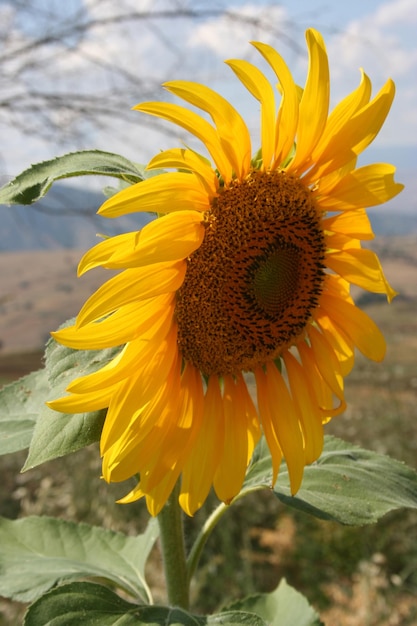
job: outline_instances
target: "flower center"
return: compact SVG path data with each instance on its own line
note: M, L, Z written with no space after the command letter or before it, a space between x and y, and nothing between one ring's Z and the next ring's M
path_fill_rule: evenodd
M316 306L323 287L325 239L321 224L321 216L310 191L297 178L282 172L267 173L254 171L244 181L235 181L215 199L207 216L207 230L202 245L188 259L185 280L177 295L176 312L179 348L183 358L190 361L205 375L215 374L219 376L252 370L279 356L284 350L302 338Z

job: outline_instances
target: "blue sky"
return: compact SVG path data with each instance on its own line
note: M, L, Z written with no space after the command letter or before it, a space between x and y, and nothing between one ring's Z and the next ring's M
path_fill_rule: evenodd
M261 39L275 46L285 58L298 82L305 81L306 59L304 32L309 25L318 28L325 37L330 62L332 105L354 88L359 80L359 68L363 67L371 79L375 93L390 76L397 85L396 99L384 128L368 152L369 159L393 162L398 168L397 179L407 183L407 191L402 194L404 205L416 208L417 183L417 0L350 0L345 2L324 0L285 0L279 3L262 0L181 0L180 4L185 7L233 10L258 19L261 25L258 29L233 22L227 15L208 16L197 24L182 20L158 22L158 31L170 45L163 46L152 30L138 31L138 23L112 29L104 44L97 31L82 43L84 56L94 54L105 62L119 59L121 65L128 64L130 70L156 76L161 81L173 78L199 80L218 90L233 102L247 120L256 140L258 112L256 103L245 95L223 60L232 57L247 58L265 68L249 44L249 39ZM79 149L92 146L121 152L130 158L144 162L160 149L173 146L173 139L156 135L139 125L126 133L116 119L113 128L84 138L83 142L68 148ZM49 158L58 152L56 146L22 136L14 129L2 129L3 156L9 173L15 174L31 162ZM64 4L56 0L34 0L33 4L42 7L58 3L62 10L74 10L82 3L90 12L91 17L109 15L131 5L138 9L154 11L173 7L174 3L167 0L136 0L133 4L126 0L102 0L97 8L97 0L71 0ZM67 55L62 55L57 62L56 74L87 86L99 79ZM33 32L33 24L20 24L21 36L30 37ZM12 10L13 0L0 0L0 20L2 10ZM125 107L129 108L142 99L139 92L133 102L127 97ZM181 62L175 63L176 52L181 51Z

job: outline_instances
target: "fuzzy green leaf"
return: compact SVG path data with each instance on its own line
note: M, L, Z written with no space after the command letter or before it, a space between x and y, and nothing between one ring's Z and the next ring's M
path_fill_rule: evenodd
M208 617L198 616L193 615L179 608L171 608L160 606L140 606L127 602L105 587L92 583L73 582L54 589L43 596L28 608L23 626L77 626L81 624L85 626L233 626L243 624L247 626L266 626L266 622L252 613L241 611L232 611Z
M286 580L282 579L277 589L270 593L261 594L257 594L232 604L230 608L242 610L251 612L264 619L268 626L320 626L322 623L317 613L309 604L307 600L303 595L287 584Z
M383 455L367 450L333 437L326 436L323 453L315 463L305 468L303 481L300 489L295 496L291 496L287 467L283 463L274 490L277 497L287 505L322 519L337 521L349 525L361 525L374 523L387 513L400 508L417 508L417 472L400 462ZM272 476L270 454L263 443L246 477L243 492L265 487L271 487Z
M98 370L115 357L120 348L115 348L97 351L74 350L63 346L51 339L47 345L46 351L45 366L49 381L49 392L44 394L29 449L28 455L23 470L25 471L52 459L66 455L83 448L100 439L106 413L106 409L93 412L72 414L62 414L50 409L44 402L66 395L66 389L70 382L78 377L83 376Z
M0 455L15 452L29 447L29 452L23 470L28 470L49 460L69 454L98 441L100 437L106 413L105 409L89 413L69 414L62 414L47 408L46 401L66 395L66 388L73 379L96 371L115 357L120 347L98 351L73 350L60 345L52 339L47 344L45 356L45 368L31 374L0 389ZM62 326L73 323L72 319Z
M123 534L82 523L78 524L60 519L45 517L30 517L13 521L0 517L0 595L24 602L32 601L60 582L83 578L92 578L101 579L111 582L137 599L145 602L149 601L149 594L144 575L145 564L150 551L158 535L158 528L155 520L151 520L145 533L136 537L129 537Z
M43 407L45 399L49 391L46 369L43 369L32 373L0 389L0 455L14 452L28 448L38 416Z
M145 177L144 169L124 157L108 152L96 150L88 150L63 155L50 160L33 165L0 189L0 204L11 204L28 205L37 201L47 193L55 180L86 175L98 175L115 177L132 184L142 181Z
M98 441L100 438L106 414L106 410L85 413L71 414L62 414L52 410L45 405L40 412L32 436L27 457L22 472L27 471L50 460L68 455Z

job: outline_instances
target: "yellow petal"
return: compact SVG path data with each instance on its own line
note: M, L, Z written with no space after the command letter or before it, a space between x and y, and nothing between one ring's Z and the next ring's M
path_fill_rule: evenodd
M79 265L79 275L99 265L109 269L121 269L144 266L155 263L175 261L186 258L200 246L204 238L205 230L202 220L201 213L191 210L185 210L169 214L154 220L135 233L128 233L132 235L128 241L116 241L119 237L109 238L99 243L85 254Z
M324 41L319 32L313 29L307 29L306 36L309 54L309 65L307 78L299 108L299 118L297 132L297 144L295 156L288 168L288 172L300 172L306 169L311 161L311 154L321 137L327 121L330 87L328 60Z
M303 432L305 463L311 463L319 457L322 451L323 445L323 432L320 408L316 399L310 382L303 369L296 359L289 351L284 351L283 356L290 386L292 398L297 408L297 414Z
M307 381L311 388L313 394L316 399L316 404L320 407L319 418L322 424L328 423L334 415L338 415L346 409L346 402L344 398L343 391L336 408L334 405L334 396L331 389L319 370L317 365L317 361L311 347L305 342L300 342L297 346L303 368L308 373L308 377ZM342 370L341 364L338 364L338 371ZM337 357L336 349L333 354Z
M83 275L86 272L98 266L104 266L104 263L115 254L120 253L120 250L129 251L133 250L135 246L138 231L133 231L107 238L101 241L86 252L79 262L77 274L79 276Z
M389 79L372 101L356 112L333 136L329 141L326 150L317 166L309 175L309 179L316 180L342 167L360 154L373 140L379 132L391 107L395 91L394 83Z
M293 79L292 75L285 62L275 49L268 45L258 42L252 42L252 44L262 55L274 71L279 81L283 93L277 118L275 132L275 159L274 163L275 167L281 165L293 148L299 116L299 100L297 88Z
M169 319L168 324L164 324L156 317L153 325L144 335L137 339L126 344L116 357L97 371L88 375L80 377L71 382L68 387L68 391L75 393L87 393L108 386L112 385L128 377L134 372L141 370L149 361L150 356L155 353L155 346L163 345L164 341L168 341L167 337L170 331L172 323L172 315Z
M348 235L340 233L328 233L326 237L326 244L329 255L331 252L338 251L348 249L361 249L361 243L359 239L355 239Z
M146 504L149 512L154 518L158 515L162 509L171 493L178 479L180 471L177 467L173 471L167 474L162 482L160 483L149 493L144 490L141 482L130 492L124 497L117 501L119 503L126 504L131 503L143 497L146 497Z
M203 142L214 161L216 166L225 182L228 183L232 177L232 165L224 151L217 133L215 129L204 119L199 115L181 106L172 103L146 102L135 106L134 109L159 117L174 123L180 126L195 136Z
M49 407L54 410L65 414L86 413L103 409L108 407L112 396L116 392L117 386L118 385L97 391L90 394L73 394L54 400L46 402Z
M212 117L217 129L223 149L238 179L242 179L250 172L251 146L250 136L245 122L233 106L227 100L211 89L201 84L176 80L164 84L166 89L195 106L205 111Z
M341 401L344 397L343 386L343 378L338 360L332 347L327 340L325 336L321 333L313 326L311 326L308 333L309 338L314 356L319 372L332 391Z
M261 141L263 168L267 170L270 166L274 155L275 143L274 131L275 129L275 104L274 91L270 83L265 76L259 69L248 62L243 60L233 59L226 62L236 74L239 79L253 96L261 103Z
M159 483L150 493L146 494L147 507L150 514L155 517L160 513L166 502L173 490L181 472L181 468L175 468L165 476L164 480Z
M349 173L356 169L358 158L355 154L351 159L346 161L342 166L329 172L330 173L324 175L317 181L315 175L310 176L310 173L313 169L306 173L302 179L306 184L310 182L309 179L313 179L314 186L313 189L313 194L318 200L322 197L328 196L333 188Z
M132 185L116 194L105 201L98 211L98 214L112 218L135 212L166 213L174 211L191 210L203 212L209 208L209 200L206 191L195 174L184 172L164 173L147 179L139 183Z
M278 438L288 469L290 481L291 491L293 495L297 492L301 484L305 465L305 459L302 434L295 406L281 374L278 370L273 362L268 362L266 367L267 371L267 384L268 400L270 407L271 416L274 420L274 428Z
M185 260L172 263L160 263L138 268L128 269L112 278L101 286L85 303L77 317L76 324L77 328L112 313L122 306L137 301L143 300L166 293L171 293L177 290L182 284L185 276L186 266Z
M351 286L349 282L340 276L332 274L326 274L325 277L324 287L324 291L332 295L343 299L353 304L353 300L350 294L350 290Z
M203 416L203 392L201 375L197 369L187 362L181 377L180 398L178 409L162 422L156 425L156 428L160 427L160 436L155 445L144 441L145 445L154 449L152 458L146 465L146 471L141 474L141 482L143 490L149 493L159 484L163 482L165 475L174 469L183 468L189 456L201 429ZM139 452L142 461L144 456Z
M392 288L385 277L381 265L377 256L373 251L365 249L356 249L352 248L330 253L326 255L326 265L335 272L351 283L355 284L369 291L376 293L385 293L389 302L398 294Z
M315 313L315 320L324 335L334 350L340 365L340 369L342 376L347 376L353 368L354 362L354 346L353 342L343 331L343 330L337 327L328 315L324 314L322 310L318 309Z
M312 153L311 161L315 164L309 172L303 177L303 181L307 184L316 179L320 170L335 157L334 153L335 147L332 141L334 136L338 134L352 117L354 115L369 102L371 94L371 83L367 75L361 69L361 81L357 89L342 100L333 110L329 116L321 138Z
M324 230L332 231L337 233L341 233L361 240L370 240L374 238L374 233L373 233L370 221L365 209L355 209L357 210L346 211L323 219L321 223Z
M189 149L182 149L178 148L163 151L151 159L147 166L148 170L156 169L175 168L182 170L187 170L192 172L197 176L211 198L215 196L218 190L219 183L216 174L208 160L201 155Z
M174 294L169 293L142 301L123 306L119 309L99 322L92 322L79 328L72 326L64 328L51 334L60 344L76 349L100 350L106 348L118 346L134 340L147 331L154 325L157 319L160 326L169 326L173 316L174 306Z
M225 376L224 381L223 408L225 431L224 448L213 482L214 488L218 497L228 504L240 491L245 475L248 464L259 436L259 429L256 411L247 391L245 383L241 377L234 380L231 376Z
M258 409L263 431L271 454L272 462L272 486L275 485L283 456L278 437L275 428L275 419L271 413L271 407L268 400L267 376L263 368L256 368L255 373L257 392L257 399Z
M149 441L148 436L158 421L163 423L166 418L177 410L179 401L180 373L181 361L175 348L176 335L171 334L164 343L159 346L154 356L150 358L149 362L122 383L112 397L100 441L100 451L102 455L108 452L108 462L109 466L120 461L121 456L126 459L130 453L137 459L136 464L143 463L144 459L139 457L136 452L138 446L144 441ZM148 445L148 450L152 455L153 451ZM125 464L129 465L129 460L125 460Z
M142 490L139 482L127 495L117 500L117 503L122 504L127 504L132 503L140 499L146 495Z
M320 195L319 203L322 208L334 211L353 207L356 208L361 208L379 205L391 199L401 192L405 185L394 182L394 175L396 168L390 164L380 163L365 166L357 169L344 177L331 189L326 189L326 195ZM319 194L323 194L322 189Z
M171 416L178 410L179 402L180 369L179 360L175 359L165 379L155 380L152 393L142 393L139 377L126 380L120 387L110 403L100 442L100 452L103 457L103 475L108 482L124 480L135 474L145 472L148 464L152 462L155 452L158 448L158 440L163 431L170 422ZM135 404L134 398L136 394L137 399Z
M210 376L205 397L201 429L184 465L181 484L180 505L188 515L193 515L202 505L206 499L211 487L216 470L219 463L224 444L223 402L221 396L218 376Z
M320 302L320 306L339 328L342 329L360 351L368 358L375 361L380 361L385 357L386 346L384 338L381 332L373 321L369 318L367 314L354 305L339 298L323 293Z

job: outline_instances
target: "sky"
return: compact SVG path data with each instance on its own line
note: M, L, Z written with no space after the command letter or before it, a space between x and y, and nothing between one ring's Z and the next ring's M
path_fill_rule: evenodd
M96 89L101 76L95 72L89 74L79 58L99 58L102 64L120 62L120 66L161 81L174 78L204 81L230 100L246 119L256 145L259 113L257 104L244 90L223 61L229 58L246 58L268 73L265 64L248 42L259 39L276 47L286 60L297 82L304 84L307 62L304 33L307 27L316 27L324 36L329 57L331 76L331 107L357 86L360 77L359 68L363 67L371 79L375 94L390 76L396 84L396 97L388 119L378 137L368 151L367 161L386 161L398 165L397 180L407 184L401 203L409 209L417 209L417 36L417 0L351 0L344 2L337 0L285 0L281 2L226 0L175 0L139 0L101 1L97 8L97 0L69 0L65 5L68 12L79 10L82 4L93 20L99 11L101 17L132 8L148 11L161 11L176 4L185 8L206 8L236 11L248 19L247 24L231 20L226 14L208 15L196 23L185 20L159 20L145 30L138 30L138 24L125 24L111 30L104 41L99 30L78 44L83 54L79 57L64 53L48 59L44 75L38 73L36 80L47 85L53 75L57 82L65 80L75 88ZM85 136L65 148L73 150L92 147L119 152L137 161L146 162L155 152L178 144L173 138L159 135L141 125L125 128L115 119L112 127L98 131L86 130ZM0 168L8 175L14 175L32 163L62 153L59 145L22 135L17 128L1 127ZM30 39L36 32L35 24L30 20L11 19L14 3L10 0L0 0L0 20L6 13L18 37ZM142 100L142 93L126 93L126 108ZM64 4L54 0L33 0L43 10L54 4L62 8ZM161 98L167 98L161 87Z

